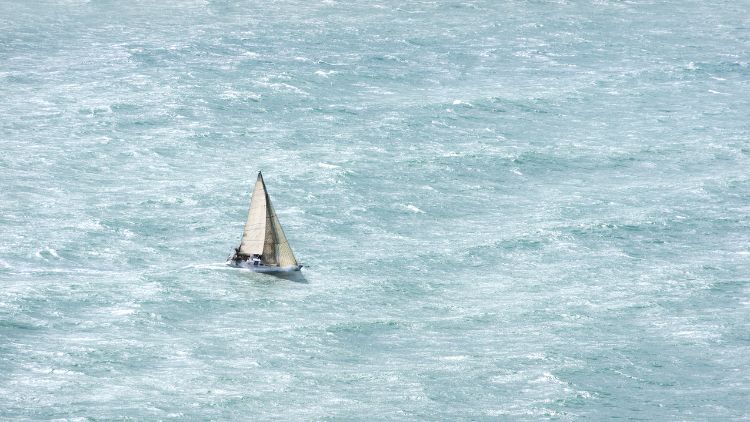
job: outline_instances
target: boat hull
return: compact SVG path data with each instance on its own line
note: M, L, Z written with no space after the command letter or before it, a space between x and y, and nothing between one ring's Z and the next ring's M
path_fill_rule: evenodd
M227 265L238 268L246 269L254 272L263 273L287 273L291 272L300 271L303 265L285 266L287 267L268 266L262 265L256 266L246 261L231 261L227 261Z

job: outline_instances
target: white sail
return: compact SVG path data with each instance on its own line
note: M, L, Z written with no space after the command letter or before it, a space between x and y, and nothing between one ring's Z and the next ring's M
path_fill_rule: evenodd
M267 196L261 173L259 173L252 195L247 220L244 229L239 250L240 254L247 256L251 256L254 254L263 254L264 250L267 228L267 204L266 200Z
M298 264L284 233L267 192L261 173L259 173L253 192L249 211L239 250L240 255L247 257L257 254L262 256L263 265L284 267L297 266Z
M271 223L273 229L275 241L275 258L279 266L283 267L299 265L298 264L295 257L287 240L274 209L270 201L270 198L267 198L268 203L268 207Z

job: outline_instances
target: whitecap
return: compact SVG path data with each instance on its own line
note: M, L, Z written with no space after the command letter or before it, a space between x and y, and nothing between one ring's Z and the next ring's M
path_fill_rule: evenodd
M415 213L425 213L424 211L417 207L411 204L398 204L401 209Z
M438 358L439 360L446 361L462 361L468 359L468 356L464 355L450 355L448 356L442 356Z
M318 70L313 74L326 78L328 78L330 74L331 75L336 73L337 72L332 70L330 71Z

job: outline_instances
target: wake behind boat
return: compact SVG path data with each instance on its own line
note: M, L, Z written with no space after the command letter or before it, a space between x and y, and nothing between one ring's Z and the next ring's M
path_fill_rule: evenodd
M287 240L271 202L261 172L259 172L251 198L250 206L240 245L226 263L235 267L246 268L253 271L270 273L299 271L302 267L297 261Z

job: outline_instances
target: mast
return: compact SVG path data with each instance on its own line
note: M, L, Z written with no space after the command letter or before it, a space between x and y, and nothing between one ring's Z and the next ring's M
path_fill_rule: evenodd
M265 234L262 257L263 263L267 265L278 265L276 257L276 237L271 217L272 211L272 207L264 181L259 171L259 178L263 187L264 196L264 200L266 204L265 227Z

